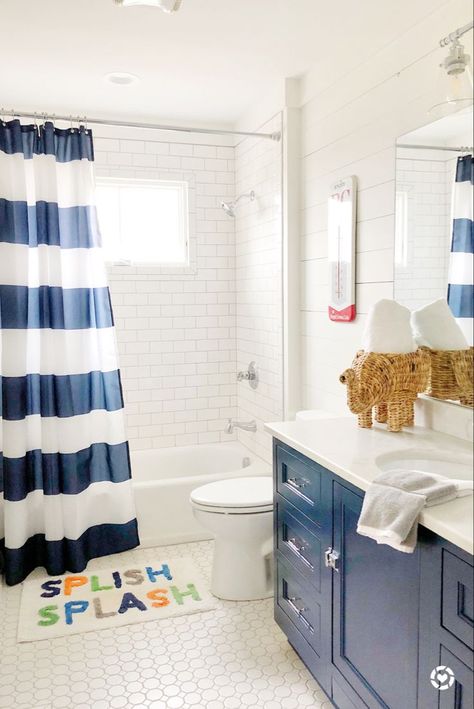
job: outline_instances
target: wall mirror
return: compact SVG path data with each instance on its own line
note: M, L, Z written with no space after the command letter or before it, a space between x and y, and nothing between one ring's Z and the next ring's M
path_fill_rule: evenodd
M402 136L397 140L396 161L396 225L394 259L394 298L413 311L440 299L446 299L451 310L466 339L468 347L473 345L473 156L473 112L471 106ZM435 389L430 393L437 398L472 405L472 399L460 398L455 388ZM466 358L463 364L465 377L472 377L472 359ZM446 357L439 363L443 377L450 373L442 370L451 365Z

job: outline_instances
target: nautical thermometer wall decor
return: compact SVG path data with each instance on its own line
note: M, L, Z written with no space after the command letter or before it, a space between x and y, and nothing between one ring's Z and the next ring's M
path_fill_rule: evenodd
M332 185L328 202L328 249L330 289L328 310L330 319L334 321L345 322L353 321L356 316L355 289L355 260L357 183L354 175L340 180Z

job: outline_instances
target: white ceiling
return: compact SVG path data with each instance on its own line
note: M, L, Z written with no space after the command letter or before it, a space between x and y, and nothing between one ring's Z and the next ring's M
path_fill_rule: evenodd
M439 6L445 0L340 0L336 3L325 0L183 0L182 8L176 15L167 15L156 9L143 7L119 8L110 0L2 0L0 14L0 104L8 108L137 120L169 119L222 126L233 124L253 102L286 77L299 76L313 64L336 61L359 63ZM129 72L140 76L140 83L125 88L106 83L103 76L110 72Z
M398 143L455 147L465 147L472 146L473 142L473 107L454 113L432 122L426 125L400 137Z

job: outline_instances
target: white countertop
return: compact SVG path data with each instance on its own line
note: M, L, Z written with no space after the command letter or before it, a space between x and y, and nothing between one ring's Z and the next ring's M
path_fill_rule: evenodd
M472 443L427 429L416 427L397 433L387 431L385 425L375 424L372 429L358 428L356 418L340 417L308 421L300 420L265 424L265 431L359 488L365 491L375 476L381 472L384 462L399 455L403 458L425 458L443 461L435 472L453 478L465 478L472 475ZM472 554L474 550L473 535L473 496L469 495L444 504L424 509L420 517L420 523L437 534Z

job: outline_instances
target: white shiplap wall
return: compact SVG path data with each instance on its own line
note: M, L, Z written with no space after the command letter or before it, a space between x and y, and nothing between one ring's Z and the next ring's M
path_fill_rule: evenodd
M439 97L440 90L436 83L438 65L447 50L437 49L438 39L472 19L472 5L465 0L452 0L441 4L434 4L425 18L366 62L342 68L332 82L320 69L310 73L302 79L301 238L301 316L302 400L305 408L323 407L336 412L345 411L345 390L337 379L360 345L365 318L369 308L379 298L393 298L393 250L395 195L395 144L397 137L433 120L426 111ZM352 324L332 323L327 316L328 269L327 254L327 196L331 182L351 174L356 175L359 182L357 268L357 320Z

